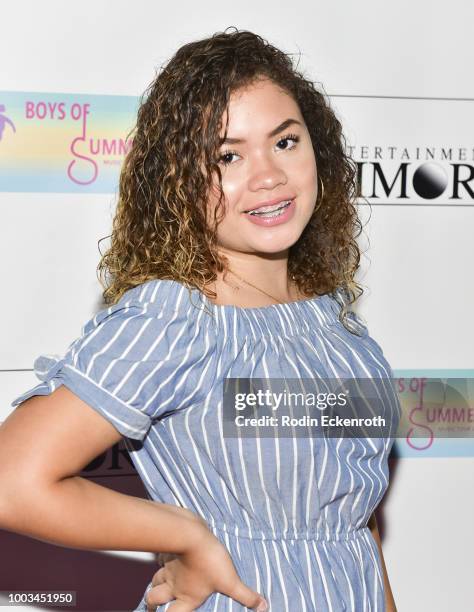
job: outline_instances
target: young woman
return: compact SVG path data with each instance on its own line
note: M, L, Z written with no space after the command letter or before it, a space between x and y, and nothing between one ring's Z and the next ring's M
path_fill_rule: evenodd
M178 612L268 609L273 612L316 611L395 611L374 513L388 486L388 456L394 438L230 437L223 435L223 380L230 378L391 378L391 368L360 318L349 309L361 290L354 278L361 257L355 239L360 226L355 207L355 166L346 156L340 124L323 95L293 65L288 56L249 31L227 31L182 47L156 77L139 109L132 149L124 162L110 248L100 261L106 307L89 321L61 359L42 356L34 365L41 383L12 402L16 408L0 429L0 526L72 548L157 551L161 564L136 609ZM149 494L150 501L124 495L75 476L88 462L123 437ZM388 412L399 419L398 400L387 384L384 400Z

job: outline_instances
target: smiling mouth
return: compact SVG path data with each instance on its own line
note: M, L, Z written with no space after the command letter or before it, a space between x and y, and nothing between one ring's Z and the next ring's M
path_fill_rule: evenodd
M257 209L249 211L245 211L245 213L253 216L270 217L279 215L291 204L292 200L288 200L278 204L270 206L263 206Z

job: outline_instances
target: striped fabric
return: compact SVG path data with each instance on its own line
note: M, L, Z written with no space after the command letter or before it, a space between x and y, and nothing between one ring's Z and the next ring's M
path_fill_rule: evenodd
M81 335L71 344L63 357L42 355L35 362L35 373L42 382L13 401L12 407L34 395L47 395L63 384L111 422L124 437L135 466L152 500L186 507L204 518L217 538L225 545L243 582L265 596L272 612L381 612L385 609L382 571L378 549L366 522L388 488L388 457L394 438L356 438L276 437L230 438L223 435L222 390L224 378L388 378L394 376L380 348L363 327L362 338L346 330L338 320L339 304L330 294L293 303L245 309L227 305L215 305L193 288L191 296L182 284L169 280L151 280L126 292L118 303L101 311L83 326ZM248 608L219 593L213 593L197 611L242 611ZM388 384L384 402L395 419L400 417L399 401ZM145 611L144 595L135 611ZM157 607L158 612L168 610L169 603Z

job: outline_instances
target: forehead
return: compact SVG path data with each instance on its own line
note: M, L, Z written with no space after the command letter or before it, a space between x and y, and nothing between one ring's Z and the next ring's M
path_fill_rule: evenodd
M225 123L228 115L229 123L229 132L236 129L243 131L253 130L257 127L266 132L278 123L291 116L298 120L302 120L301 112L297 103L291 95L279 85L265 78L256 82L234 91L230 96L228 108L223 114L223 131L225 127Z

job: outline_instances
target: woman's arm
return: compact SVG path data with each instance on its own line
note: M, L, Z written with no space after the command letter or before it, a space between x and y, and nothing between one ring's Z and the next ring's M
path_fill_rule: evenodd
M185 508L121 494L76 476L87 464L123 437L109 421L63 385L47 396L33 396L19 405L0 427L0 528L24 534L49 543L82 549L128 550L169 553L174 557L166 576L146 594L147 608L176 599L169 608L189 612L201 605L212 592L221 592L247 607L255 607L263 603L261 596L241 581L227 550L213 534L203 519Z
M0 528L30 536L40 540L73 548L182 553L207 525L201 519L188 510L119 493L76 475L93 459L120 440L121 434L104 418L63 385L48 396L33 396L15 409L0 427Z
M388 576L383 554L380 536L378 529L375 512L373 512L367 524L377 544L379 550L383 572L386 612L398 612L395 603Z

